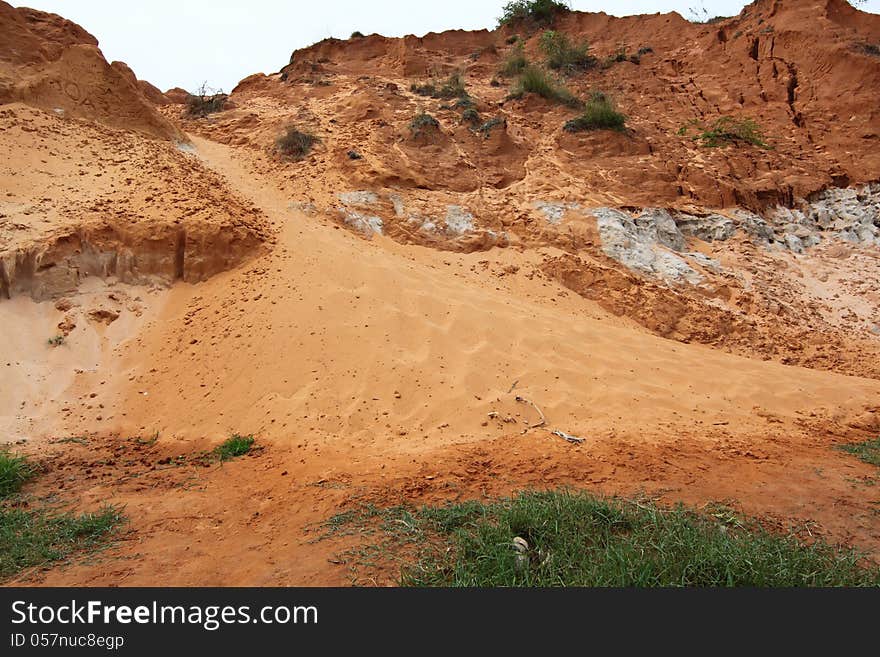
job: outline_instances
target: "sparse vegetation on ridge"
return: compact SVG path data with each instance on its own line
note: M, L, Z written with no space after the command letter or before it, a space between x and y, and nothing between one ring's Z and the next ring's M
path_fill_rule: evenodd
M594 92L584 107L584 112L578 117L569 121L564 125L564 129L569 132L575 132L597 130L612 130L622 132L626 130L626 116L619 112L610 98L602 92Z
M708 587L880 586L880 569L857 552L818 541L808 545L789 535L774 533L722 506L699 512L679 506L666 510L648 502L603 498L579 491L522 492L514 498L487 502L471 501L418 509L404 506L385 509L370 506L335 516L326 523L324 537L357 533L375 539L347 553L353 561L382 559L400 561L403 586L493 587L497 586Z
M499 25L509 25L525 21L530 21L539 25L551 24L558 14L571 11L569 3L556 0L512 0L503 7L502 14L498 20Z

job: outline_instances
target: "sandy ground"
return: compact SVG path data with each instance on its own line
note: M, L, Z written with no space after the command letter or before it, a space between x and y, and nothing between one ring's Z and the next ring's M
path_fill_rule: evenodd
M516 100L499 68L522 43L531 62L542 61L537 32L511 38L517 27L392 38L328 39L298 51L278 73L243 79L216 115L184 117L185 90L160 93L121 62L107 63L94 36L60 17L0 2L0 268L0 438L38 463L42 475L24 487L25 501L89 511L105 504L123 505L130 524L109 549L18 575L11 583L33 585L387 585L397 580L393 561L355 572L340 554L365 536L316 541L328 517L361 504L433 503L563 486L692 505L720 502L808 540L820 537L880 555L878 470L834 447L880 436L880 272L870 188L863 188L848 228L870 233L845 242L840 209L821 230L811 224L777 228L821 239L804 253L741 229L723 239L695 231L674 248L700 271L688 284L645 273L609 249L596 206L710 214L803 207L815 192L876 182L880 165L875 92L880 69L868 46L880 39L880 20L838 0L758 0L739 16L700 26L673 14L621 18L574 12L561 16L554 28L589 43L602 64L564 81L582 99L601 88L627 116L627 131L568 132L563 127L577 112L528 93ZM688 131L727 115L756 120L771 148L736 140L725 148L707 148ZM234 433L255 435L258 447L246 456L220 465L198 457ZM280 156L275 141L292 127L318 138L302 158ZM459 72L468 94L454 101L418 94L418 84L439 84ZM438 119L427 133L412 128L421 111ZM553 429L585 439L575 446L552 434Z
M601 492L649 494L666 503L726 500L749 512L879 553L880 537L871 467L832 449L834 444L875 434L880 381L737 357L705 347L661 339L551 281L515 269L542 255L511 249L469 254L445 253L376 237L370 241L293 209L276 181L257 172L247 152L196 138L198 156L243 198L260 208L279 234L273 251L207 281L141 294L139 315L108 326L88 320L58 348L44 344L63 312L23 299L0 304L4 326L16 325L15 338L0 345L0 361L16 374L4 376L3 425L31 436L21 448L45 464L46 473L30 490L37 495L58 494L89 509L102 503L125 504L131 529L115 548L67 567L23 574L16 582L33 584L154 585L280 585L349 583L349 571L332 557L349 540L316 542L310 527L358 500L421 502L504 493L520 488L573 484ZM167 458L212 447L233 432L257 435L261 451L222 466L168 465ZM572 446L541 428L522 431L539 418L531 406L516 401L517 394L539 406L549 427L587 438L582 446ZM86 444L57 441L59 437L88 435ZM487 268L513 272L501 277L484 275Z

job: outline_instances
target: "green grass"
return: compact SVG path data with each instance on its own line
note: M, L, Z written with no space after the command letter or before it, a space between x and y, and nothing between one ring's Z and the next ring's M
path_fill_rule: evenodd
M585 42L579 45L572 44L568 37L564 34L553 30L544 31L539 40L539 46L546 56L546 63L549 68L556 70L561 70L569 73L586 70L597 65L597 59L589 54L589 44Z
M513 77L522 73L529 65L529 63L525 55L522 44L518 43L512 50L499 69L499 74L506 77Z
M294 126L288 126L284 135L276 141L276 147L281 154L293 160L300 160L305 157L319 140L316 136L300 131Z
M704 147L719 147L737 143L745 143L764 148L769 148L762 129L756 122L750 119L739 119L729 116L722 116L710 125L702 129L693 139L701 142ZM687 125L682 130L687 132Z
M572 107L581 107L583 103L565 87L542 69L530 65L525 68L511 92L511 97L517 98L527 93L533 93L553 102Z
M26 458L4 450L0 452L0 580L5 579L28 567L38 566L63 559L76 551L100 548L107 539L125 520L119 509L107 505L96 513L77 515L66 513L57 514L37 505L18 506L19 492L25 482L35 476L36 468L30 464Z
M0 506L0 579L6 579L26 568L43 565L64 559L75 552L100 548L105 545L108 539L126 520L118 508L107 506L95 513L76 515L66 513L55 515L40 509L23 509Z
M846 444L836 447L840 450L857 457L861 460L875 466L880 467L880 436L876 439L859 443Z
M62 335L57 335L47 339L47 343L51 346L57 347L65 343L65 337Z
M25 457L14 454L7 449L0 449L0 500L4 499L18 492L24 483L35 475L35 468L29 463Z
M554 0L512 0L503 7L502 14L498 21L499 25L505 25L528 21L540 24L548 24L553 22L557 14L570 11L568 4Z
M242 456L248 453L255 443L255 439L252 435L244 436L234 433L231 437L222 443L213 450L213 455L223 462Z
M344 534L348 526L372 542L350 554L356 558L367 556L374 563L401 560L401 583L408 586L496 587L500 586L711 587L880 586L880 569L856 552L818 542L808 546L792 536L767 532L755 522L740 518L734 513L698 513L680 506L666 510L650 504L603 498L580 492L560 491L552 492L524 492L515 497L485 503L472 501L414 510L403 507L365 512L349 511L328 521L328 535ZM523 539L528 547L518 552L513 539Z
M582 115L565 123L564 129L569 132L574 132L598 130L612 130L622 132L626 130L626 116L619 112L610 98L602 92L594 92L586 104Z

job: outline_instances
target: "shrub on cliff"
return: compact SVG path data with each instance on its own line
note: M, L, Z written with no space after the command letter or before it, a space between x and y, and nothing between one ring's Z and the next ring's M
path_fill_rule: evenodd
M196 94L191 94L187 96L185 103L187 115L191 117L203 117L213 113L222 111L228 99L228 95L219 90L212 90L204 83Z
M288 126L285 134L277 140L276 144L277 150L284 156L296 160L300 160L310 152L312 148L319 140L316 136L299 131L295 126Z
M508 77L512 77L520 74L528 65L528 61L526 58L522 44L518 43L512 50L499 69L499 74Z
M501 17L498 19L499 25L508 25L528 20L540 24L549 24L553 22L557 14L569 12L570 8L567 3L554 0L512 0L504 6Z
M701 142L704 147L720 147L739 142L753 145L763 148L768 148L762 128L752 118L737 119L731 116L722 116L711 124L705 127L697 124L700 131L693 139ZM682 134L686 133L688 127L684 127Z
M526 93L533 93L553 102L563 104L570 107L580 107L582 104L580 100L544 70L534 66L527 66L523 71L517 83L512 90L511 97L516 98L522 97Z
M440 125L438 121L432 116L425 112L421 112L413 118L410 124L410 130L413 138L417 138L438 130Z
M626 130L626 116L619 112L610 98L602 92L594 92L586 104L582 115L565 123L564 130L574 132L598 130L612 130L622 132Z
M574 45L565 34L551 30L546 30L539 39L539 48L545 53L547 66L552 69L573 72L584 70L594 67L597 63L596 58L588 54L589 44L585 42L579 45Z

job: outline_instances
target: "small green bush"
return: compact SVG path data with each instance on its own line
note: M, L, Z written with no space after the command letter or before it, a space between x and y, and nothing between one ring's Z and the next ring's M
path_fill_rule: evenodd
M0 449L0 499L5 498L19 491L24 483L35 475L35 470L28 462L26 458L22 456L14 454L7 449Z
M364 38L365 35L361 32L359 31L355 31L351 33L350 38L351 39Z
M617 111L611 99L602 92L594 92L586 104L582 115L565 123L564 130L574 132L598 130L611 130L623 132L626 128L626 116Z
M558 14L570 11L569 4L555 0L512 0L503 7L502 14L498 21L499 25L507 25L521 22L526 20L539 24L549 24L553 22Z
M729 116L722 116L695 136L694 139L700 141L704 147L719 147L738 142L751 144L763 148L769 148L761 128L756 122L750 119L739 119Z
M433 116L425 112L421 112L413 118L410 124L411 133L413 138L417 138L430 132L439 130L440 124Z
M585 70L594 67L597 62L596 58L588 54L589 44L585 42L575 46L565 34L551 30L544 31L539 40L539 47L545 55L547 66L552 69L568 72L573 72Z
M277 149L282 155L295 160L299 160L305 157L311 150L315 143L319 141L317 137L308 133L302 132L293 126L288 126L285 135L279 138L276 143Z
M530 65L524 69L511 93L511 97L517 98L526 93L533 93L553 102L563 104L570 107L581 107L582 103L566 88L542 69Z
M233 436L228 439L215 448L213 452L216 457L221 461L226 461L247 454L251 449L255 442L253 435L243 436L234 433Z
M460 73L453 73L450 77L445 80L437 92L439 98L445 99L460 98L467 97L467 93L464 81Z
M469 123L473 126L477 126L481 123L481 119L479 114L477 110L473 108L466 108L462 114L462 123Z

